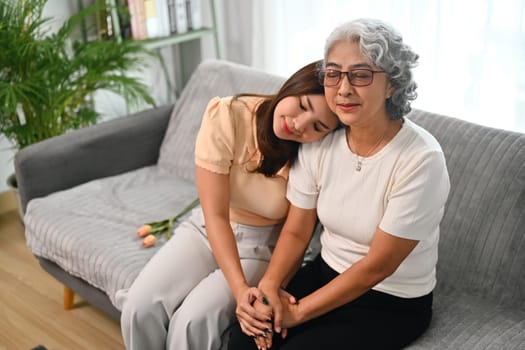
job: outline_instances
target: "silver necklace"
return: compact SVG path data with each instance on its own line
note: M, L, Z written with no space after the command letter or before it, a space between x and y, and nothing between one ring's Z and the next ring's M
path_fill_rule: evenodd
M362 163L364 158L366 158L378 147L385 137L387 133L388 129L388 127L385 131L374 146L362 157L360 157L356 147L351 145L352 141L351 137L349 135L349 146L354 149L356 157L356 165L355 170L359 172L362 168Z

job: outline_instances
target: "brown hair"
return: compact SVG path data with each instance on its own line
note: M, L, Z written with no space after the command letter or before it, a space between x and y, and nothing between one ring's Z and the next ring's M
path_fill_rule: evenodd
M318 74L322 61L315 61L303 67L296 72L289 78L285 82L276 94L272 95L250 94L248 93L236 95L236 98L243 96L260 96L266 99L258 105L256 111L257 140L259 149L262 155L261 161L255 172L261 173L268 177L273 176L288 162L291 167L297 156L300 142L279 139L275 134L273 130L273 114L278 103L283 99L290 96L317 95L324 95L324 87L319 82Z

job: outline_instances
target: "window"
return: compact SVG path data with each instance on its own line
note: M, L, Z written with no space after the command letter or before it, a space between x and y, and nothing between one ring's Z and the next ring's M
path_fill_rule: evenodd
M301 66L316 59L322 58L325 38L337 24L359 17L373 17L387 21L401 33L404 39L420 56L419 65L414 71L418 89L418 97L413 103L413 107L447 115L494 127L525 132L525 0L444 0L428 1L404 0L256 0L253 9L254 24L253 66L287 77Z

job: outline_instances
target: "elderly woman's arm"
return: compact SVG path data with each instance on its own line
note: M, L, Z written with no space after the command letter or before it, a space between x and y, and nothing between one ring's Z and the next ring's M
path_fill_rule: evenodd
M282 327L290 328L309 320L320 316L357 298L395 272L398 267L416 246L419 241L396 237L377 228L368 254L345 271L321 288L299 300L297 304L288 304L283 308Z

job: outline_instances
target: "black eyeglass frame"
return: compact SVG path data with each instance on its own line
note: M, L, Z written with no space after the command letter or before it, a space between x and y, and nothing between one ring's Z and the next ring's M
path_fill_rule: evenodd
M387 73L383 70L374 70L366 68L357 68L347 71L341 71L332 69L322 70L319 71L319 78L320 84L326 87L333 87L337 86L341 83L343 74L346 76L350 84L355 87L363 87L371 85L373 82L374 74L379 73ZM366 83L362 84L355 84L351 81L356 78L356 71L366 71L371 73L370 81ZM328 85L324 82L327 70L333 73L339 73L338 79L334 84Z

